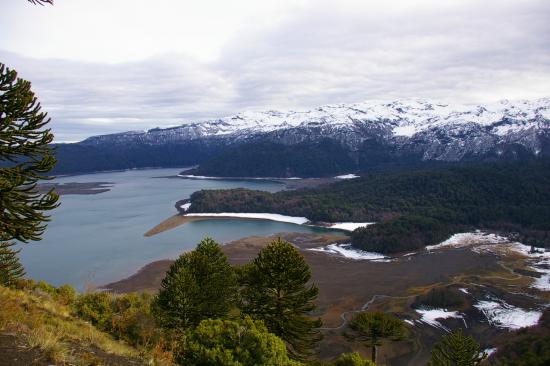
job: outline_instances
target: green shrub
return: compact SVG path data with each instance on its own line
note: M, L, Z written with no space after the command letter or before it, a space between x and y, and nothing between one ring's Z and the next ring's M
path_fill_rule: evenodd
M42 280L37 283L31 280L22 280L18 282L17 288L30 290L30 289L41 292L50 296L52 300L56 301L63 305L69 306L73 304L77 298L77 294L75 290L72 286L66 284L56 288L56 287L49 284Z
M62 285L56 289L56 292L54 296L54 299L58 302L64 305L70 306L71 305L75 302L77 298L77 294L74 288L69 285Z
M105 329L113 316L113 312L111 306L111 298L110 294L103 292L95 292L93 293L85 294L80 296L75 303L75 311L78 316L87 321L100 328Z
M111 305L113 312L108 331L119 339L123 339L135 346L142 346L149 347L158 342L161 336L161 332L156 323L154 318L151 313L151 309L152 295L144 293L131 293L120 295L113 297Z
M334 361L329 366L374 366L374 364L369 360L363 358L356 352L351 353L346 353L342 354Z
M227 366L231 365L254 366L258 365L297 366L302 364L289 359L284 342L279 338L267 330L262 321L255 321L247 317L242 320L235 321L216 319L203 320L195 329L186 332L182 340L181 345L176 355L176 361L182 365L214 365Z

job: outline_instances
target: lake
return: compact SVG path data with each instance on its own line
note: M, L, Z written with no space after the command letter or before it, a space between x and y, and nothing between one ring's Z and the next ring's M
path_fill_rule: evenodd
M174 207L175 202L188 197L194 192L202 189L247 188L275 192L285 188L284 184L272 181L252 180L196 180L165 177L177 175L183 169L147 169L71 176L58 178L54 182L61 183L112 182L113 186L109 192L92 195L64 195L60 198L61 206L51 212L51 219L41 241L23 244L20 258L29 278L46 281L56 286L67 283L81 290L88 286L100 285L129 276L151 261L168 258L175 258L183 252L193 249L203 237L209 236L221 243L252 235L265 236L280 232L322 232L327 230L286 223L258 220L215 220L192 222L151 237L143 237L145 232L165 219L177 213Z

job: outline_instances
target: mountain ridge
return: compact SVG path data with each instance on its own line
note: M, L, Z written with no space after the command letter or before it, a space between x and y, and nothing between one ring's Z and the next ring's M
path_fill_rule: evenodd
M239 146L246 146L248 151L262 151L267 144L276 144L284 151L300 145L298 150L314 159L332 155L336 144L346 151L337 160L342 162L319 174L328 175L353 170L359 171L385 163L440 161L455 162L467 160L490 160L534 158L550 154L550 97L535 100L503 101L485 104L451 104L419 99L388 102L372 101L359 103L326 105L306 111L284 111L244 112L228 117L191 123L169 128L156 128L145 131L132 131L107 135L92 136L76 144L61 144L59 149L64 150L66 145L110 151L110 158L131 160L131 150L162 150L170 146L171 161L184 163L177 155L186 152L185 164L200 164L197 173L223 176L229 168L236 175L259 175L252 160L248 169L231 164L225 171L216 171L226 162L237 157L243 159ZM262 174L290 176L315 175L315 171L301 172L300 168L284 161L278 163L278 171L268 172L262 167ZM139 161L128 161L125 168L139 167ZM167 152L158 152L157 164ZM59 156L63 171L63 152ZM323 151L325 144L331 145L328 151ZM278 160L273 154L265 158ZM212 157L217 164L209 164Z

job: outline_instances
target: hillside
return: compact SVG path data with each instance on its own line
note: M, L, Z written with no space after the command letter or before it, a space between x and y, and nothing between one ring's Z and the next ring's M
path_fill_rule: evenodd
M365 222L374 221L379 223L366 229L359 229L352 233L352 243L358 248L386 253L411 250L442 241L454 233L469 229L488 229L519 233L525 243L533 243L543 246L550 246L550 160L541 160L528 163L481 164L438 168L408 172L373 173L360 178L311 189L270 193L243 189L225 190L205 190L193 193L189 212L267 212L306 217L312 221L325 222Z
M157 365L170 365L169 361L164 362L161 357L143 349L134 348L121 339L117 340L114 336L102 331L90 323L90 319L78 317L74 310L74 305L78 295L68 286L55 288L42 282L37 284L30 281L22 281L19 289L12 289L0 286L0 365L50 365L55 364L129 366L148 365L152 362Z
M329 105L306 111L284 111L244 112L230 117L185 124L177 127L94 136L78 143L57 145L57 173L68 173L146 167L170 167L200 165L193 173L199 175L228 176L312 177L329 176L347 172L439 162L518 160L532 159L550 155L550 98L530 101L502 102L480 105L463 105L424 100L372 101L364 103Z

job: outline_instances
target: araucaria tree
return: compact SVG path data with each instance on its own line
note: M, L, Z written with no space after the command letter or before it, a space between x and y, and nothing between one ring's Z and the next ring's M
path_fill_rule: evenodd
M163 327L180 331L197 326L203 319L214 318L224 318L236 306L237 286L236 274L229 263L219 244L209 238L205 238L198 245L195 250L181 255L170 268L162 282L160 290L153 303L153 311L160 323Z
M0 285L8 286L12 286L17 279L23 277L25 274L24 268L19 261L17 255L19 251L12 249L13 243L9 242L0 242Z
M281 366L298 366L303 365L289 359L284 343L280 338L269 332L261 321L255 321L248 317L233 321L232 320L210 319L203 320L198 327L187 332L182 339L182 343L176 353L176 361L182 365L210 365L231 366L235 365L248 366L266 365Z
M17 73L0 63L0 282L7 286L24 273L17 259L17 251L13 249L14 241L27 242L33 240L39 240L49 218L44 212L57 207L58 196L51 191L44 194L38 193L37 182L51 178L47 174L56 163L50 145L54 136L46 126L50 120L45 112L41 112L41 107L31 89L31 83L17 77Z
M313 284L308 283L311 277L310 269L303 257L292 244L279 239L271 243L260 252L253 262L246 266L243 271L243 288L241 292L242 304L242 312L256 319L263 320L269 331L285 341L289 354L293 359L302 360L310 356L315 345L322 338L318 328L322 325L321 319L312 319L308 314L315 309L314 301L318 295L318 288Z
M391 340L395 341L404 339L408 332L405 323L401 320L389 314L378 312L362 312L355 315L352 319L349 324L350 331L346 333L346 338L359 342L364 342L367 347L371 348L371 359L376 364L377 352L377 347L381 346L384 340Z
M443 336L440 342L435 345L431 353L431 360L429 364L431 366L475 366L480 364L487 356L487 354L481 351L480 346L471 336L464 335L460 329L448 335Z

